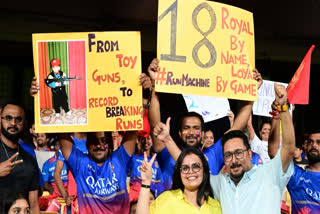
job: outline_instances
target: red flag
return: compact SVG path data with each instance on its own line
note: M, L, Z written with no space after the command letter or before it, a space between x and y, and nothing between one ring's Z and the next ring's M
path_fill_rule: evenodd
M293 104L308 104L309 102L309 87L310 71L311 55L315 47L316 46L312 45L297 70L290 82L287 88L287 97L290 103Z

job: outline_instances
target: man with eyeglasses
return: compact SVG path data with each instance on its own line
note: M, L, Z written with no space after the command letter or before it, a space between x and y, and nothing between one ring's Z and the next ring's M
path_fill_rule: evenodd
M295 140L293 124L286 102L287 94L286 89L281 85L275 84L275 93L276 97L274 105L278 106L280 118L282 122L282 131L283 141L281 149L277 151L276 156L269 162L259 167L251 165L251 151L247 136L241 130L233 130L224 135L222 139L223 153L227 174L220 174L216 176L211 176L211 185L213 189L215 199L220 201L223 213L257 213L261 214L280 213L280 207L281 195L293 172L293 164L292 160L295 147Z
M31 213L40 213L38 199L39 180L37 179L39 175L38 166L36 160L23 149L19 144L19 139L23 129L24 117L24 112L23 108L16 104L9 103L2 105L1 118L0 155L0 202L3 198L5 193L10 191L23 192L27 195L29 200Z
M133 132L127 131L122 144L119 149L113 152L113 145L111 132L93 132L87 133L87 137L86 146L89 154L84 154L74 146L72 139L69 134L59 134L59 140L62 153L75 179L77 186L77 194L80 213L113 214L129 213L129 196L127 190L126 180L128 171L129 161L134 151L137 137L137 132Z
M183 143L181 148L178 148L170 134L170 118L168 118L166 124L160 123L160 105L158 95L153 91L149 113L150 124L153 131L152 135L154 144L154 149L157 153L157 159L162 172L166 189L170 189L172 182L172 175L174 170L175 162L180 154L181 153L181 149L189 147L201 148L201 141L204 134L204 121L201 115L195 112L188 112L182 115L179 121L178 126L179 132L178 132L180 139ZM208 161L210 174L217 175L223 166L222 146L220 140L203 152ZM231 129L242 129L244 128L251 113L253 102L248 101L244 103L235 120ZM155 72L159 69L159 59L154 59L149 66L148 71L153 82L155 81ZM262 81L261 75L255 68L253 72L253 77L257 82L257 88L261 87Z

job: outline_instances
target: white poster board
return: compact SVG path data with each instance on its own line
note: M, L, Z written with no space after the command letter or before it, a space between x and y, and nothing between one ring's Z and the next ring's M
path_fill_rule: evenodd
M221 98L205 96L189 95L183 95L187 108L189 112L193 111L198 113L203 116L204 120L204 122L207 122L219 119L223 117L227 116L228 112L230 108L229 102L227 98Z
M254 102L253 107L253 114L256 115L270 117L272 117L273 116L268 113L272 111L271 109L271 105L275 99L274 82L275 81L263 80L263 84L261 86L258 91L258 100ZM283 85L284 85L286 88L288 84L286 83L277 82L275 83ZM291 109L290 112L291 114Z
M35 151L38 164L39 167L42 173L42 168L44 163L49 159L54 156L55 152L47 151Z

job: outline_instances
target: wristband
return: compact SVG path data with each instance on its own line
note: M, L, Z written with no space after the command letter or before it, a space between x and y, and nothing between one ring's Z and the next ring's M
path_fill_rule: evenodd
M277 107L279 112L285 112L289 110L289 108L288 104L284 104L282 105L278 105Z
M150 188L150 185L141 184L141 187L144 188Z
M280 118L280 116L273 116L272 118L276 120L279 120Z

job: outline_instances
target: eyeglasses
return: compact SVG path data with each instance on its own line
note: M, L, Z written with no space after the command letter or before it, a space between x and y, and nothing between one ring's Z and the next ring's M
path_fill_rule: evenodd
M23 120L24 119L20 116L16 117L14 117L10 115L6 115L5 117L1 117L1 119L3 119L9 122L13 121L13 119L15 123L18 124L22 124Z
M188 165L182 165L180 169L180 170L182 174L186 174L189 173L190 169L191 168L194 173L199 172L202 167L200 163L195 163L191 165L191 167Z
M307 143L306 141L307 145L313 145L314 142L318 144L319 147L320 145L320 140L316 140L308 139Z
M245 158L244 157L244 151L246 151L249 149L242 150L244 149L236 149L238 150L234 150L236 151L232 153L233 152L228 152L224 153L224 159L227 163L228 162L232 161L233 157L234 154L235 156L238 160Z

